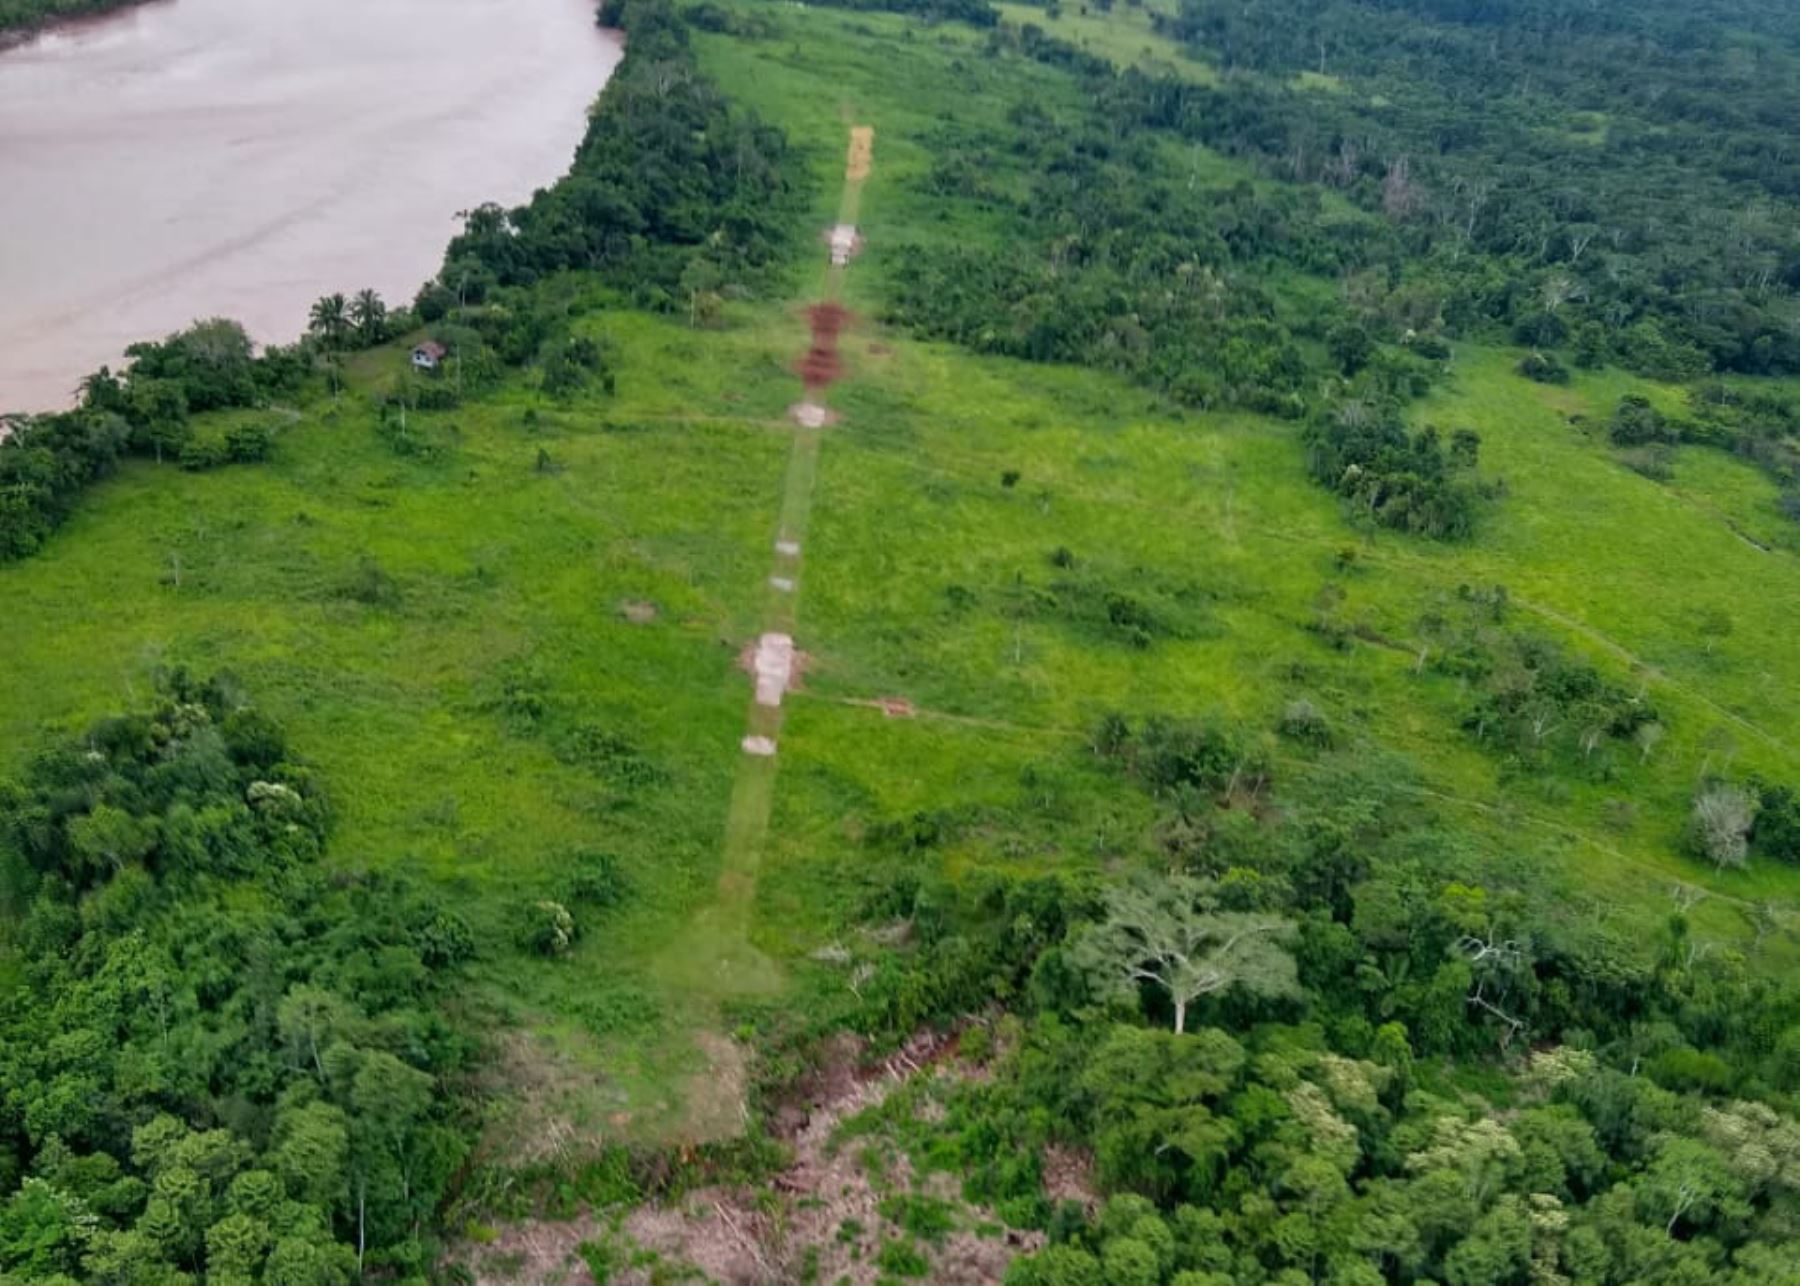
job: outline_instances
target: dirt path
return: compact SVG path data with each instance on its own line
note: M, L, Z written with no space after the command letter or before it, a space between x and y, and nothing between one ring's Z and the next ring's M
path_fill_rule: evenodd
M781 986L779 967L749 942L757 872L762 859L772 807L784 712L782 697L792 673L806 543L822 438L836 418L827 403L830 386L843 374L837 341L851 319L840 301L850 256L832 253L824 269L817 300L806 308L810 344L795 364L803 395L791 413L792 444L785 474L778 525L771 541L772 563L766 580L762 625L753 653L754 682L726 822L718 897L665 958L663 974L678 985L712 996L767 993ZM853 228L872 163L873 129L867 125L851 127L837 226Z

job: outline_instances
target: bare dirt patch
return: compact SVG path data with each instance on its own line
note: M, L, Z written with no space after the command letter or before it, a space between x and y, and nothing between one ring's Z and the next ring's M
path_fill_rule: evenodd
M590 1286L595 1280L582 1258L580 1246L605 1237L608 1231L590 1217L566 1222L528 1221L501 1228L494 1240L453 1258L468 1267L477 1286L520 1286L555 1286L559 1284Z
M675 1207L644 1207L632 1212L622 1225L620 1238L640 1252L651 1252L660 1260L697 1269L708 1280L734 1286L740 1283L774 1283L784 1280L763 1247L772 1232L766 1216L745 1209L738 1195L722 1189L701 1189ZM653 1281L649 1268L614 1274L612 1280L627 1286Z
M605 1061L599 1047L586 1036L508 1030L496 1040L490 1087L496 1106L482 1141L482 1149L505 1157L514 1164L551 1163L573 1155L587 1155L619 1137L630 1120L629 1096L599 1073Z
M792 637L771 631L739 650L738 667L755 678L758 704L778 707L785 692L799 690L801 680L812 659L808 654L794 647Z
M726 1286L775 1286L804 1279L870 1286L885 1276L875 1260L884 1241L909 1242L930 1261L929 1281L962 1286L999 1282L1013 1258L1041 1247L1043 1234L1003 1229L990 1210L963 1202L954 1175L916 1173L903 1149L882 1130L843 1136L843 1125L906 1086L929 1091L912 1105L922 1119L942 1108L929 1089L942 1078L977 1079L984 1071L959 1061L955 1034L926 1033L884 1060L865 1062L861 1041L844 1034L822 1049L813 1068L776 1108L768 1131L792 1150L789 1166L757 1187L713 1186L627 1211L595 1212L570 1221L525 1221L494 1231L483 1244L467 1244L450 1258L471 1268L476 1282L580 1286L594 1281L582 1249L609 1267L607 1281L638 1286L699 1276ZM914 1240L882 1211L889 1197L931 1196L947 1203L955 1226L937 1241ZM1059 1150L1045 1157L1052 1194L1092 1202L1088 1158ZM710 1064L702 1074L737 1082L721 1099L741 1103L744 1049L717 1035L696 1038Z
M619 604L620 615L630 623L641 625L653 622L659 614L657 607L653 603L639 600L625 600Z
M796 365L796 370L809 394L825 387L843 376L843 369L838 350L839 337L851 320L848 310L833 301L813 305L806 310L812 339L809 349Z
M719 1033L703 1030L695 1034L695 1044L706 1059L706 1066L688 1077L682 1095L686 1108L686 1139L695 1144L731 1139L743 1134L747 1121L746 1098L749 1064L746 1050L736 1041Z
M938 1244L916 1243L931 1262L929 1281L969 1285L999 1281L1011 1259L1042 1244L1042 1234L1009 1231L987 1236L976 1233L977 1225L998 1228L989 1211L961 1203L955 1181L946 1175L916 1176L903 1153L892 1153L875 1178L862 1156L869 1139L847 1144L837 1136L842 1125L917 1077L968 1074L954 1059L955 1037L931 1034L918 1037L895 1055L872 1066L861 1062L858 1042L840 1037L777 1113L772 1130L792 1147L793 1161L762 1193L714 1188L694 1193L675 1205L634 1210L621 1225L620 1238L639 1251L653 1251L664 1266L687 1264L730 1286L793 1282L808 1274L815 1280L869 1286L884 1275L874 1261L883 1239L907 1239L881 1212L886 1197L907 1192L928 1193L955 1205L959 1225ZM649 1269L614 1276L620 1282L649 1282Z
M1092 1157L1084 1152L1052 1144L1045 1147L1043 1179L1046 1194L1055 1202L1070 1200L1081 1202L1091 1213L1098 1207L1099 1199L1094 1183Z
M809 428L818 428L827 427L838 422L839 417L835 411L817 402L807 400L795 404L789 407L788 413L791 420L802 427Z

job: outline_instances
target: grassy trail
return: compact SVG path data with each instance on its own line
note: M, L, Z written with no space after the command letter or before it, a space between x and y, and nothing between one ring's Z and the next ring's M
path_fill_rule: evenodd
M749 942L757 873L762 859L771 815L784 705L762 703L753 692L748 705L744 746L734 775L725 829L717 902L703 912L662 961L666 980L700 994L717 996L767 994L781 988L781 973L775 962ZM785 473L773 562L766 587L761 634L796 635L804 554L815 489L823 425L800 413L791 427L792 441ZM870 164L873 130L860 125L851 129L838 223L854 226ZM814 311L838 308L848 265L834 257L824 270ZM803 406L826 413L827 379L807 378ZM814 325L814 356L825 346L835 355L836 333Z

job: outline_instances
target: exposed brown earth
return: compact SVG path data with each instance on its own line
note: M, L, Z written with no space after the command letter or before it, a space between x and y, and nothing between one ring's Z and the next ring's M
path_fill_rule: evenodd
M965 1225L934 1246L918 1246L931 1260L930 1281L963 1286L999 1282L1012 1258L1040 1246L1042 1234L1012 1231L982 1237L972 1230L977 1223L993 1224L991 1212L962 1204L955 1179L943 1174L916 1176L904 1154L889 1153L878 1182L863 1161L863 1146L840 1146L838 1131L846 1121L882 1101L913 1078L967 1073L955 1060L955 1037L927 1033L879 1064L862 1064L859 1043L848 1037L838 1040L775 1118L774 1132L793 1148L793 1163L770 1184L778 1205L752 1192L709 1189L691 1194L676 1207L645 1207L626 1217L620 1232L636 1249L654 1251L665 1264L691 1264L712 1279L733 1286L756 1286L800 1280L804 1269L817 1280L868 1286L885 1276L874 1261L883 1237L903 1236L880 1213L884 1198L898 1192L925 1192L956 1205ZM649 1283L650 1268L614 1275L615 1282Z
M838 338L850 321L850 314L842 305L832 302L814 304L806 310L812 337L808 352L800 359L795 368L809 394L825 387L843 376L843 367L838 351Z

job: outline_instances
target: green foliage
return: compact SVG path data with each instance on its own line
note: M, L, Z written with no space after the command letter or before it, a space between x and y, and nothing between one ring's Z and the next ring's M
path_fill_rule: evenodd
M102 12L131 2L131 0L3 0L0 4L0 31L19 28L27 28L50 21Z
M155 709L104 721L75 743L45 750L19 787L0 797L0 855L27 911L17 928L21 985L0 1014L0 1174L10 1178L0 1211L0 1271L37 1279L59 1273L91 1279L171 1280L178 1269L203 1269L211 1280L347 1282L360 1266L412 1273L425 1267L419 1237L467 1150L442 1077L462 1063L467 1048L434 1011L448 968L467 954L466 931L400 880L348 876L328 881L317 868L327 813L312 775L287 758L279 728L242 702L227 679L200 683L176 672Z
M1275 917L1221 910L1215 885L1180 875L1164 879L1116 886L1106 893L1106 917L1077 940L1073 961L1090 977L1096 995L1121 997L1134 1003L1143 985L1161 992L1172 1008L1175 1032L1184 1032L1190 1006L1210 996L1236 989L1262 998L1295 995L1298 991L1293 959L1282 944L1293 937L1293 925Z
M1484 590L1462 586L1455 601L1428 613L1423 623L1435 650L1427 662L1435 671L1458 678L1473 694L1461 725L1476 741L1508 756L1511 763L1545 768L1557 765L1609 776L1647 758L1661 732L1658 709L1643 692L1626 689L1547 639L1508 627L1505 587Z
M875 1257L875 1264L886 1272L905 1278L923 1278L929 1275L931 1268L930 1262L923 1253L909 1243L896 1240L883 1240Z
M127 350L133 364L123 377L104 367L82 381L81 407L77 411L13 418L10 434L0 435L0 562L34 554L69 515L83 492L129 455L176 459L185 469L209 469L228 462L260 462L270 456L274 432L265 424L237 423L221 439L197 440L190 418L193 413L255 406L277 394L294 391L304 371L293 352L273 347L258 357L242 326L231 320L200 321L160 342L136 343Z
M517 914L519 945L536 954L551 957L566 955L573 948L577 935L577 926L570 912L559 903L551 900L539 900L520 907Z
M574 269L595 270L646 306L674 308L684 271L702 258L726 280L746 287L778 262L789 242L796 195L782 135L729 105L694 67L686 25L667 0L613 0L602 8L601 22L629 31L626 57L608 83L568 176L514 211L487 204L470 212L463 232L450 243L444 268L418 301L420 315L431 321L454 300L458 306L482 303L495 288L526 285L550 274ZM565 351L546 370L553 392L569 392L582 364Z
M1443 539L1465 538L1473 531L1478 490L1466 474L1473 457L1467 450L1446 450L1435 428L1409 434L1395 404L1348 401L1309 421L1306 432L1309 468L1314 478L1346 499L1354 515L1365 515L1380 525Z
M79 496L89 484L111 471L126 451L132 428L121 416L105 412L85 411L63 415L38 417L13 424L11 433L0 444L0 559L16 559L34 553L69 514Z
M1563 366L1554 353L1532 350L1519 363L1519 373L1536 382L1550 384L1567 384L1570 377L1567 368Z
M1416 284L1434 293L1444 318L1463 330L1496 325L1528 331L1525 342L1540 345L1596 322L1614 331L1617 358L1660 377L1688 378L1707 367L1756 372L1800 370L1794 333L1779 320L1796 259L1782 219L1742 217L1730 242L1705 232L1719 210L1785 209L1796 191L1793 160L1769 148L1768 139L1791 128L1799 70L1790 13L1769 3L1730 6L1731 18L1661 4L1580 17L1556 4L1525 11L1460 4L1295 0L1253 14L1218 0L1186 0L1158 29L1246 76L1226 87L1148 77L1119 79L1112 96L1126 120L1161 123L1230 153L1337 191L1402 228L1408 255L1399 290ZM1739 30L1753 30L1773 55L1766 67L1723 96ZM1293 82L1325 63L1348 92L1320 93ZM1505 108L1472 114L1469 95L1504 86ZM1702 291L1718 306L1702 315L1684 306L1691 292ZM1597 118L1598 141L1573 126Z
M1764 784L1758 788L1758 801L1752 833L1754 849L1779 861L1800 864L1800 793L1787 786Z

